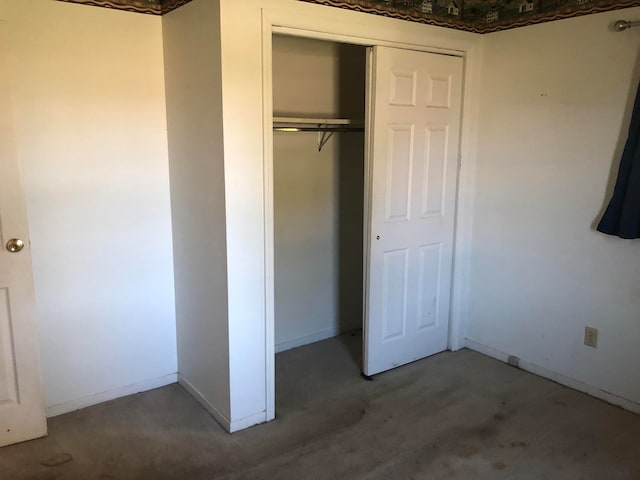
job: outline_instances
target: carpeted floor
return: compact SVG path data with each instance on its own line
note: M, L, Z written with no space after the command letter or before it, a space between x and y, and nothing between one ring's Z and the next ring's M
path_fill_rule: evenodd
M317 479L422 479L597 480L640 480L640 417L468 350L441 354L375 377L374 382L361 379L357 362L359 337L343 336L277 355L277 421L231 435L225 433L186 392L176 385L122 399L51 419L47 438L0 449L0 480L106 479L230 479Z

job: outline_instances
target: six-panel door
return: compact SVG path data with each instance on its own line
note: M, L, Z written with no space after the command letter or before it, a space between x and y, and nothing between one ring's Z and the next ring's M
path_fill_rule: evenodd
M364 371L369 376L445 350L447 346L460 129L463 61L458 57L375 46L370 57L371 99L370 151L369 162L371 180L368 287L366 302Z

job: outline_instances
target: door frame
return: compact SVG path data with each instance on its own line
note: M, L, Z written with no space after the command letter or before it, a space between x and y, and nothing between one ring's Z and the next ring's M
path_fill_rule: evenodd
M468 310L469 248L471 241L473 202L473 188L475 176L475 148L477 136L481 42L472 40L471 33L468 41L451 40L436 37L414 38L384 38L384 34L373 36L364 28L349 28L318 16L303 16L290 11L264 8L262 12L263 161L264 257L265 366L266 420L273 420L275 416L275 287L274 234L273 115L272 38L275 33L298 37L359 45L367 47L382 46L462 57L464 62L463 73L462 112L457 184L449 326L448 349L455 351L464 347ZM363 300L366 309L369 243L371 174L370 145L371 134L365 131L364 222ZM371 100L368 95L365 101L365 117L366 129L370 124ZM367 70L367 89L370 90L371 75Z

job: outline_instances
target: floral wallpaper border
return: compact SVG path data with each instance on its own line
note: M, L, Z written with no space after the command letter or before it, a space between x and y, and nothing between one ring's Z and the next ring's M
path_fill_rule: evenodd
M301 0L306 2L342 8L427 24L451 28L478 33L486 33L567 18L631 7L640 6L640 0Z
M192 0L57 0L60 1L88 5L127 11L144 14L161 15L169 12L191 1Z
M300 0L305 2L357 11L426 24L479 33L486 33L556 20L625 8L640 6L640 0ZM58 0L62 1L116 9L146 14L163 15L189 2L192 0Z
M57 0L59 1L108 8L133 12L146 14L161 15L162 11L161 3L156 0Z

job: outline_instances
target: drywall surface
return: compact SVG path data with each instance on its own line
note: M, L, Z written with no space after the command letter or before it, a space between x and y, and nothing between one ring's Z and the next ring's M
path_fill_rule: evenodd
M520 357L523 361L559 376L572 379L640 404L640 386L637 371L640 360L640 242L609 237L593 230L611 191L640 74L638 67L640 30L615 33L609 27L616 19L640 16L640 9L599 14L485 35L484 71L478 154L468 338L479 345ZM599 344L595 350L583 344L586 325L599 328Z
M164 16L163 21L169 150L173 223L179 379L228 429L229 423L229 378L226 267L224 180L220 63L219 8L216 1L203 0L192 2Z
M355 132L333 134L319 153L318 148L318 134L314 132L274 132L275 345L278 352L362 327L362 256L364 156L364 134ZM273 108L276 115L295 117L328 118L349 118L362 121L364 117L366 51L361 47L289 36L273 36Z
M272 418L274 390L272 359L267 359L268 317L265 300L269 294L265 273L268 255L265 249L265 156L264 113L262 108L264 96L263 46L268 48L270 31L263 35L263 26L272 25L324 34L334 34L351 39L364 38L367 44L391 42L406 45L415 44L427 47L454 49L467 52L476 47L479 37L473 34L332 8L291 0L247 0L242 2L221 0L221 26L225 175L225 186L229 315L229 347L232 421L237 419L237 429Z
M0 10L10 32L12 58L9 73L14 90L16 142L26 188L45 391L50 414L61 413L117 396L176 380L176 347L173 278L161 25L159 18L46 0L2 0Z

